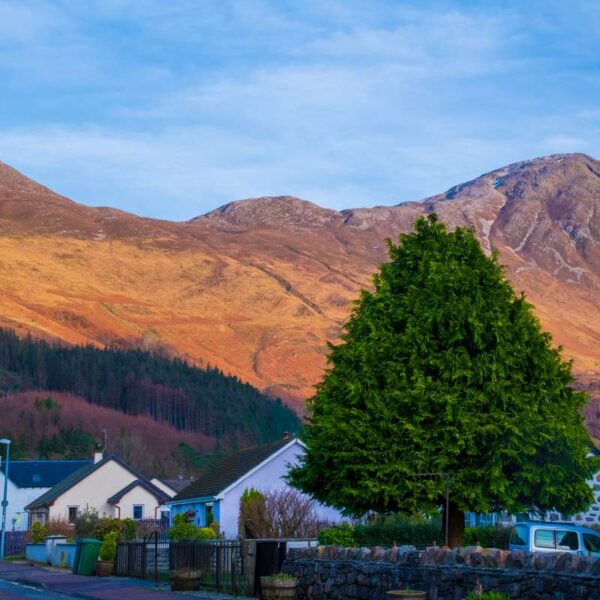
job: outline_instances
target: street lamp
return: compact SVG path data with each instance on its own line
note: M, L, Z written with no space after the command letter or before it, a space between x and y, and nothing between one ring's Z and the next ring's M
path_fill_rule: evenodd
M2 507L2 518L0 538L0 560L4 559L5 551L5 543L6 521L6 515L8 503L7 496L7 487L9 472L10 448L11 440L6 438L0 439L0 444L6 445L6 465L4 471L4 485Z

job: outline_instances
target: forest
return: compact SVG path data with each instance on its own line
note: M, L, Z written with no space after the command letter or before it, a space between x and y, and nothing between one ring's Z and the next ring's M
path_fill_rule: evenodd
M194 432L228 445L243 446L276 440L284 431L298 432L301 427L299 417L278 399L270 399L252 386L211 367L200 369L179 358L135 349L99 348L92 346L68 346L27 337L21 339L10 329L0 329L0 391L4 394L34 390L71 392L91 404L115 410L130 415L146 415L184 432Z

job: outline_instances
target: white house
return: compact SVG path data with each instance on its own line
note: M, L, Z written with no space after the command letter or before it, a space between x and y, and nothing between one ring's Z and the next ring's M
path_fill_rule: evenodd
M244 490L252 488L262 491L267 491L289 487L284 479L291 465L295 465L305 450L304 444L296 438L285 438L277 442L247 449L224 459L208 474L196 480L168 502L172 520L176 514L193 512L195 525L203 527L214 521L218 522L222 533L226 538L231 539L238 537L238 524L240 500ZM337 510L319 504L318 511L319 517L326 521L336 522L343 519Z
M97 454L93 463L85 465L57 484L25 507L30 516L31 522L39 521L43 523L50 519L58 519L74 522L79 513L85 510L96 510L100 516L108 517L142 519L159 519L161 507L175 494L164 485L160 488L114 454L102 459L102 454Z
M92 461L72 460L49 460L41 461L19 460L11 460L9 466L9 475L7 485L7 496L8 500L7 513L7 530L28 530L28 517L25 507L58 483L79 469L92 463ZM5 461L0 466L0 497L4 485Z

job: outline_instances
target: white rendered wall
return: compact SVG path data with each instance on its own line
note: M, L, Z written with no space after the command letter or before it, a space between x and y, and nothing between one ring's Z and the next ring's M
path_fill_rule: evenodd
M118 506L120 509L120 518L133 518L133 505L142 505L144 508L143 519L160 519L160 511L158 502L154 495L149 492L141 486L137 486L120 499Z
M7 488L7 495L8 503L6 521L6 530L13 530L13 519L15 519L15 524L14 528L17 530L27 530L28 526L28 516L24 509L24 507L47 491L49 488L38 487L34 488L18 488L9 478ZM0 472L0 501L2 501L4 481L4 474ZM20 515L20 524L19 521L19 513ZM1 509L0 511L0 519L1 517Z
M283 478L287 473L290 465L298 464L298 458L304 451L303 446L296 442L267 464L227 492L220 502L220 528L227 539L238 538L239 503L245 489L252 488L263 491L267 491L289 487ZM321 519L336 522L342 521L344 517L336 510L319 504L318 514Z
M49 510L49 519L57 519L68 520L68 510L70 506L77 506L80 513L87 508L96 509L100 516L113 517L117 516L114 505L107 504L106 500L138 478L112 459L86 477L54 501Z

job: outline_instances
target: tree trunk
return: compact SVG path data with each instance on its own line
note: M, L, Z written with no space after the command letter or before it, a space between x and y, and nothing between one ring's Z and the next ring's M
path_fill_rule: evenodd
M446 507L444 504L443 521L443 528L445 533L446 522L448 522L448 545L452 548L461 546L463 538L465 523L465 516L463 511L459 509L456 503L450 501L449 503L448 520L446 520Z

